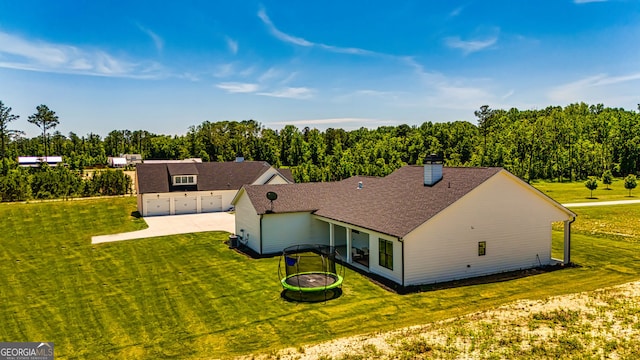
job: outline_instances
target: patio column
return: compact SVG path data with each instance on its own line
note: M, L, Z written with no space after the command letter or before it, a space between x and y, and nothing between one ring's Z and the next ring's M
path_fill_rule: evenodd
M346 235L346 247L347 247L346 251L347 259L347 263L351 263L352 261L352 233L350 229L345 227Z
M570 263L570 257L571 235L571 223L576 220L575 219L574 217L572 220L568 220L564 221L564 249L563 264L565 265L569 265Z
M329 223L329 234L330 240L329 238L330 244L330 246L333 247L335 246L335 228L333 223Z

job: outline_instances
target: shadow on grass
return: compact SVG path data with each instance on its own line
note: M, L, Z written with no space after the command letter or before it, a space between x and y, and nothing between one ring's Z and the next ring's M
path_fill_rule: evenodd
M568 265L560 263L558 264L545 266L529 269L519 270L484 276L439 283L412 287L413 292L423 292L440 290L473 285L497 283L533 276L556 271L568 268L578 268L582 266L572 263Z
M383 277L370 273L366 273L359 269L346 264L347 267L368 277L372 282L386 290L392 292L402 295L462 287L475 285L496 283L508 281L537 275L556 271L568 268L578 268L582 266L574 263L567 265L560 263L555 265L542 266L536 268L512 271L489 275L425 285L405 286L404 287Z
M322 290L315 292L301 292L288 290L286 289L281 292L281 297L285 300L289 302L305 302L312 303L323 302L339 298L342 294L342 290L339 288L334 289Z
M335 262L366 277L375 284L388 291L402 295L422 292L426 292L475 285L495 283L513 280L560 270L567 268L578 268L582 266L574 263L567 265L561 263L529 269L512 271L489 275L427 285L405 286L400 285L384 277L371 273L367 272L360 268L342 261ZM244 245L239 243L237 247L230 247L230 249L249 258L258 259L275 257L280 254L269 254L261 255ZM299 300L298 292L294 292L283 290L281 297L287 301L308 302L320 302L325 300L323 292L321 299L314 301ZM343 292L339 289L333 289L340 292L335 298L339 297Z

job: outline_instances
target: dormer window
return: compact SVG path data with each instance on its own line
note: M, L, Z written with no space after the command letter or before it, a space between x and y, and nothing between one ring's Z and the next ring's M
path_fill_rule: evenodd
M197 184L197 176L193 175L176 175L178 176L173 176L173 185L193 185Z

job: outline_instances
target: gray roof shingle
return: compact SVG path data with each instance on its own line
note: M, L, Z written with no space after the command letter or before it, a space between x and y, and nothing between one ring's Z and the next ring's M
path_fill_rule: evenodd
M272 208L266 196L266 192L273 191L278 194L278 199L273 202L273 213L310 211L320 216L398 237L403 237L432 217L502 170L501 168L463 168L447 167L443 168L443 179L432 186L425 186L423 182L424 171L422 166L404 166L384 178L357 176L337 182L275 185L249 185L244 187L258 213L263 214ZM359 181L363 184L362 189L358 189Z
M245 161L243 162L221 162L187 163L138 164L136 168L139 193L160 193L174 191L183 191L238 190L244 185L253 183L271 167L266 161ZM197 175L197 187L187 187L171 186L171 175Z

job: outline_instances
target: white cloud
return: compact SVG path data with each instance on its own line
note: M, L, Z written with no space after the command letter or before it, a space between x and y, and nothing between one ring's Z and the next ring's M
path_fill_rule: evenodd
M236 55L238 51L238 42L234 40L227 36L228 37L225 37L227 44L228 47L230 51L233 55Z
M254 73L255 71L255 67L253 66L251 66L239 71L238 74L243 77L247 77Z
M606 2L609 0L574 0L574 3L577 4L595 3L596 2Z
M492 46L497 42L498 38L499 37L495 36L482 40L473 40L463 41L460 37L456 36L457 37L449 37L445 38L445 44L449 47L454 49L458 49L462 50L465 54L469 54L475 52L483 50Z
M287 87L282 89L269 92L261 92L257 94L259 95L282 98L305 99L312 97L314 91L312 89L304 87Z
M284 42L303 47L317 47L331 52L358 55L376 55L376 53L368 50L358 48L346 47L340 47L319 43L315 43L302 38L287 34L288 33L283 32L276 27L266 13L265 9L261 8L258 12L258 16L276 38Z
M276 77L280 76L281 73L282 72L273 67L271 67L266 71L261 74L258 79L259 82L264 82L268 80L270 80Z
M162 51L164 47L164 40L158 35L149 29L139 24L137 24L139 29L149 36L152 40L158 52Z
M251 83L228 82L222 83L216 84L216 88L217 87L226 91L230 93L252 93L257 91L259 87L257 84Z
M200 81L200 78L195 74L188 72L186 72L181 75L177 77L182 78L193 82L197 82Z
M464 9L464 6L460 6L456 8L449 13L449 17L456 17L460 15Z
M31 71L99 76L138 78L158 78L163 77L162 66L154 62L137 63L115 57L103 51L83 49L73 46L25 39L5 32L0 32L0 67Z
M365 118L353 118L346 117L342 118L337 118L315 119L302 120L282 121L270 123L274 125L292 125L298 127L306 127L304 126L325 128L334 125L340 125L340 128L347 129L354 129L359 128L366 124L370 127L376 126L387 125L394 123L394 121ZM348 124L353 124L353 126L349 126Z
M401 98L404 94L397 92L387 91L383 91L367 89L362 89L338 96L333 99L339 102L349 102L362 98L368 99L375 98L373 101L387 100L391 101L395 101Z
M512 96L515 92L513 89L509 91L505 94L501 96L501 99L504 100Z
M233 75L235 72L234 64L232 63L224 63L226 64L221 64L217 65L215 71L213 72L213 76L222 78L223 77L227 77Z
M581 101L593 103L602 103L606 101L610 106L633 106L638 97L634 95L638 88L640 80L640 73L632 73L620 76L609 76L606 74L601 74L595 75L554 87L547 94L550 99L557 102L567 103Z
M274 36L282 41L300 46L309 47L314 45L313 43L308 41L304 39L289 35L277 29L270 19L266 13L266 12L263 8L258 11L258 16L269 29Z

